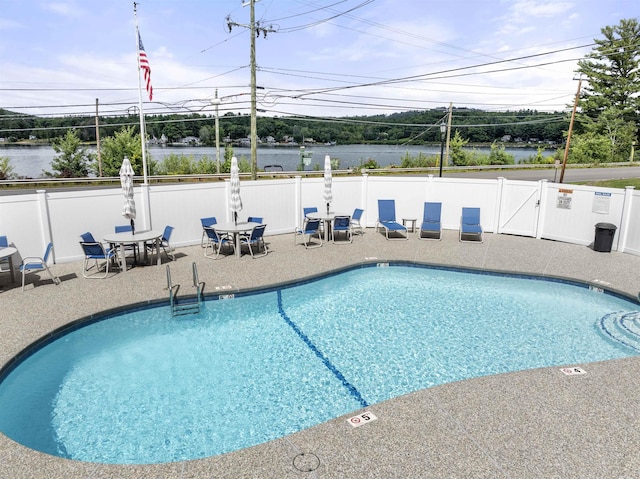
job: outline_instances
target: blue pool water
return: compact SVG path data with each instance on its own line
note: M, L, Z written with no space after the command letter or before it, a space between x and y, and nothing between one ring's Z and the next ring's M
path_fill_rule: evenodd
M637 311L637 303L565 283L428 268L394 266L386 268L359 268L290 288L206 303L203 313L173 319L168 306L139 310L97 321L67 334L35 352L0 379L0 431L20 443L46 453L84 461L111 463L158 463L211 456L258 444L415 390L473 377L553 365L568 365L629 356L635 352L613 342L595 328L600 318L615 311Z

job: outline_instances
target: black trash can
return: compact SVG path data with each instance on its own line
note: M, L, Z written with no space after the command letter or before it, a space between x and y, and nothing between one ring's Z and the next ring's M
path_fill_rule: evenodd
M613 240L617 227L613 224L609 223L599 223L595 225L595 238L593 247L594 251L603 252L611 252L612 248Z

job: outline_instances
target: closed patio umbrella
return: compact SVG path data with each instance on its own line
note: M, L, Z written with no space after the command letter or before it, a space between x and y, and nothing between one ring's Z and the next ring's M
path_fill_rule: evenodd
M326 204L327 208L327 215L329 212L330 206L329 206L332 201L332 176L330 156L326 154L325 158L324 171L324 186L323 199Z
M234 214L234 221L237 225L238 212L242 210L242 201L240 195L240 182L238 162L236 157L232 157L231 164L231 171L230 186L231 188L230 205L231 210Z
M136 217L136 210L134 198L133 181L134 172L129 159L124 157L119 173L122 188L125 199L122 214L125 218L129 219L132 228L132 232L135 232L135 226L134 221Z

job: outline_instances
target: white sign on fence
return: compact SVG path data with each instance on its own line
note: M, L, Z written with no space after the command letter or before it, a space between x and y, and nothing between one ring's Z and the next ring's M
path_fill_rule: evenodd
M556 205L557 208L566 209L571 209L573 189L558 189L558 195Z
M611 198L611 193L599 192L595 191L594 194L592 209L592 213L605 214L609 214L609 210Z

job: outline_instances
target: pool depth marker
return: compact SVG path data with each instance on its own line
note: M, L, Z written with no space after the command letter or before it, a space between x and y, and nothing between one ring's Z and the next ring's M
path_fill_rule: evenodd
M277 290L278 308L279 313L284 320L324 364L347 389L354 398L360 403L362 407L368 407L369 405L360 394L358 390L351 384L348 381L344 376L331 362L287 315L283 308L281 290Z

